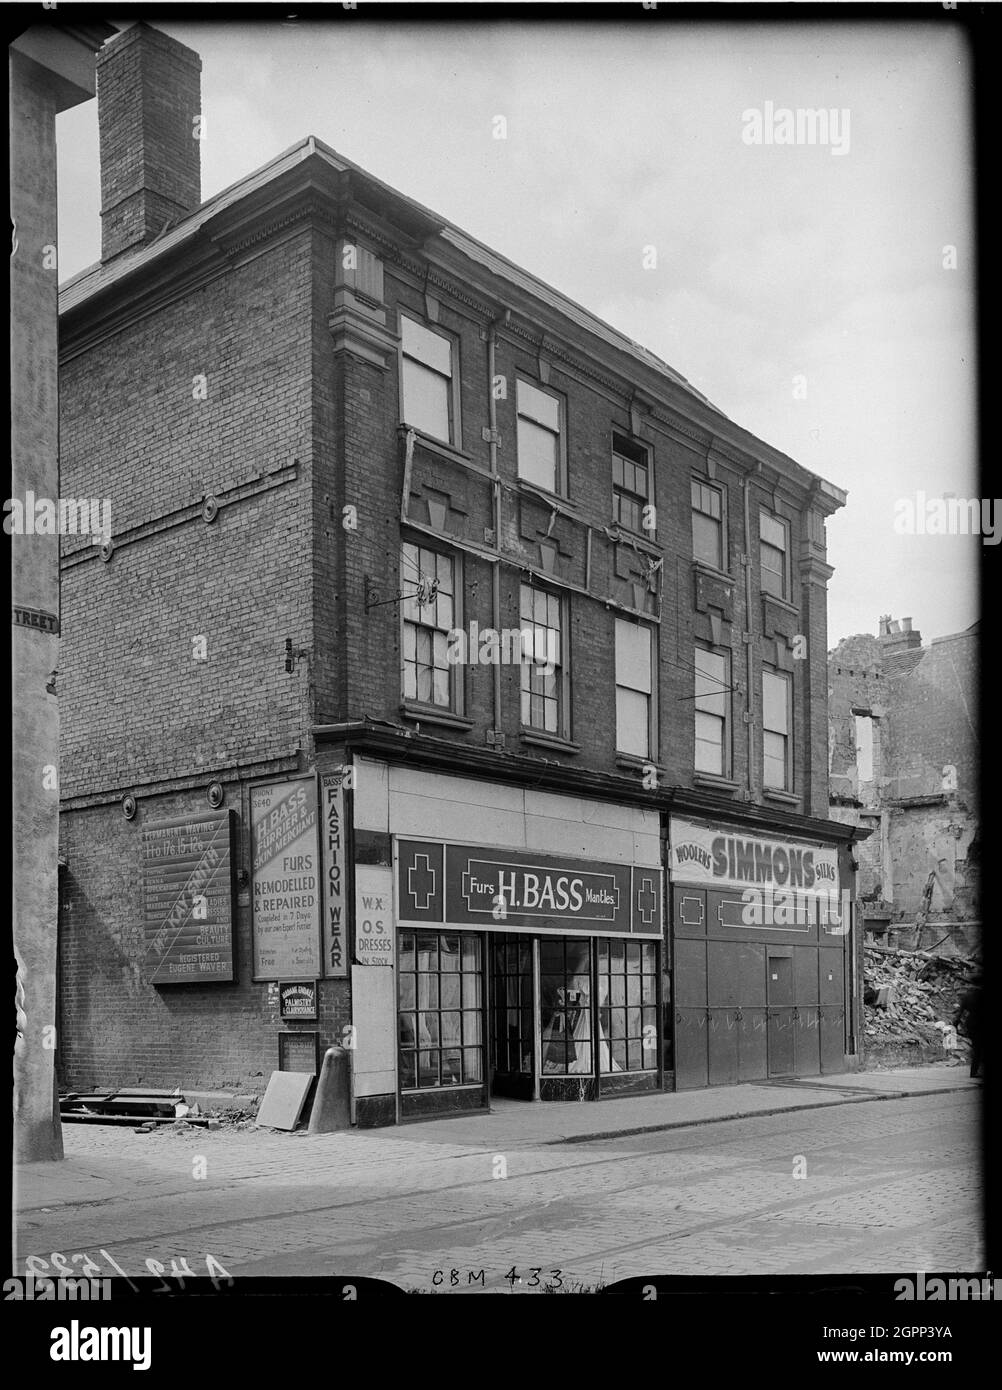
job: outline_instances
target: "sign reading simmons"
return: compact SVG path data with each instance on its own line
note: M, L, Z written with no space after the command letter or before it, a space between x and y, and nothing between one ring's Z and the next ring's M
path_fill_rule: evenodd
M837 889L839 880L837 852L835 848L767 838L752 834L735 834L672 817L670 835L670 863L673 876L679 881L722 888L753 886L800 890L807 893L828 894Z
M399 840L398 845L398 902L400 919L409 922L442 922L490 927L499 930L579 930L583 933L658 935L661 928L661 876L659 868L573 860L528 851L523 853L433 842Z

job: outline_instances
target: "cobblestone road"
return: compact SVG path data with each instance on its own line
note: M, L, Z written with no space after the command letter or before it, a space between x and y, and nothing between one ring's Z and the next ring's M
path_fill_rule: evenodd
M514 1266L523 1281L585 1287L643 1274L827 1273L975 1269L982 1264L976 1092L958 1093L768 1116L584 1144L528 1147L495 1154L453 1143L356 1133L318 1137L249 1130L138 1133L66 1126L67 1154L87 1162L88 1197L22 1211L19 1226L20 1269L28 1256L81 1273L85 1253L105 1273L147 1274L149 1258L165 1267L183 1259L193 1274L203 1274L208 1253L231 1275L379 1275L410 1289L454 1291L450 1270L459 1270L459 1288L469 1289L469 1274L485 1270L483 1287L509 1289L505 1276Z

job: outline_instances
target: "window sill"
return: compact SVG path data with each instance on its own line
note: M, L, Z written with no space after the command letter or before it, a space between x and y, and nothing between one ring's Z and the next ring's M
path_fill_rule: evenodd
M519 735L522 742L567 753L579 753L580 745L567 739L523 726L520 726Z
M712 578L727 582L732 585L736 583L735 578L727 571L718 569L714 566L703 560L693 557L692 563L694 568Z
M763 788L762 793L763 797L769 800L788 805L799 806L801 799L799 795L778 789L767 788Z
M737 793L740 789L740 783L724 777L700 772L693 772L693 785L724 792Z
M573 517L577 517L578 509L566 496L552 492L523 478L517 478L517 487L543 504Z
M454 445L426 434L414 427L401 423L398 428L399 436L405 439L407 434L413 430L415 437L415 443L426 451L444 459L487 473L488 471L475 463L471 455Z
M799 618L800 616L800 607L787 599L781 598L765 590L760 590L762 599L765 602L773 603L782 609Z
M635 531L613 520L608 529L615 543L634 544L640 549L649 553L653 556L660 557L663 548L650 532L642 531Z
M653 756L643 757L617 751L615 755L616 766L631 770L638 770L653 766L658 775L662 774L663 770L656 765Z
M424 1096L440 1093L444 1091L471 1090L483 1090L483 1082L445 1082L435 1086L416 1087L410 1088L401 1087L401 1095L409 1097L416 1096Z
M437 707L425 707L417 704L405 703L400 706L400 712L403 717L410 720L456 729L467 732L474 727L474 721Z

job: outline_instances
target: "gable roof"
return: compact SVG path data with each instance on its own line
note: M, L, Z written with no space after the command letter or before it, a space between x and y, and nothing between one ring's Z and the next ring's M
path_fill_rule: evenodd
M67 312L83 304L89 297L127 277L170 250L190 239L208 220L316 154L336 172L352 172L437 225L445 241L501 279L506 280L546 303L582 328L666 375L720 415L724 414L668 364L566 296L463 231L455 225L362 169L311 135L293 145L272 160L215 195L151 243L122 254L107 264L98 262L71 278L59 290L59 312Z
M354 174L367 188L406 213L420 227L437 232L443 241L492 275L535 298L604 343L671 383L740 435L753 439L749 432L734 423L683 376L657 356L574 301L445 219L366 171L312 135L308 136L243 178L213 196L150 243L125 252L106 263L97 262L62 284L59 293L59 313L66 314L79 309L104 291L147 269L156 260L192 240L207 222L311 159L318 159L335 174ZM813 479L818 501L830 512L846 503L845 491L759 440L774 458L780 458L804 480Z

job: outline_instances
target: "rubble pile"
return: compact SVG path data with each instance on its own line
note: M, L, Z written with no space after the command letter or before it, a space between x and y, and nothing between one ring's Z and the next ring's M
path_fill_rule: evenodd
M922 952L868 945L864 953L864 1002L865 1038L868 1045L911 1043L939 1045L946 1051L952 1051L952 1021L970 974L970 964L964 960ZM957 1040L957 1052L966 1049L966 1040L961 1034Z

